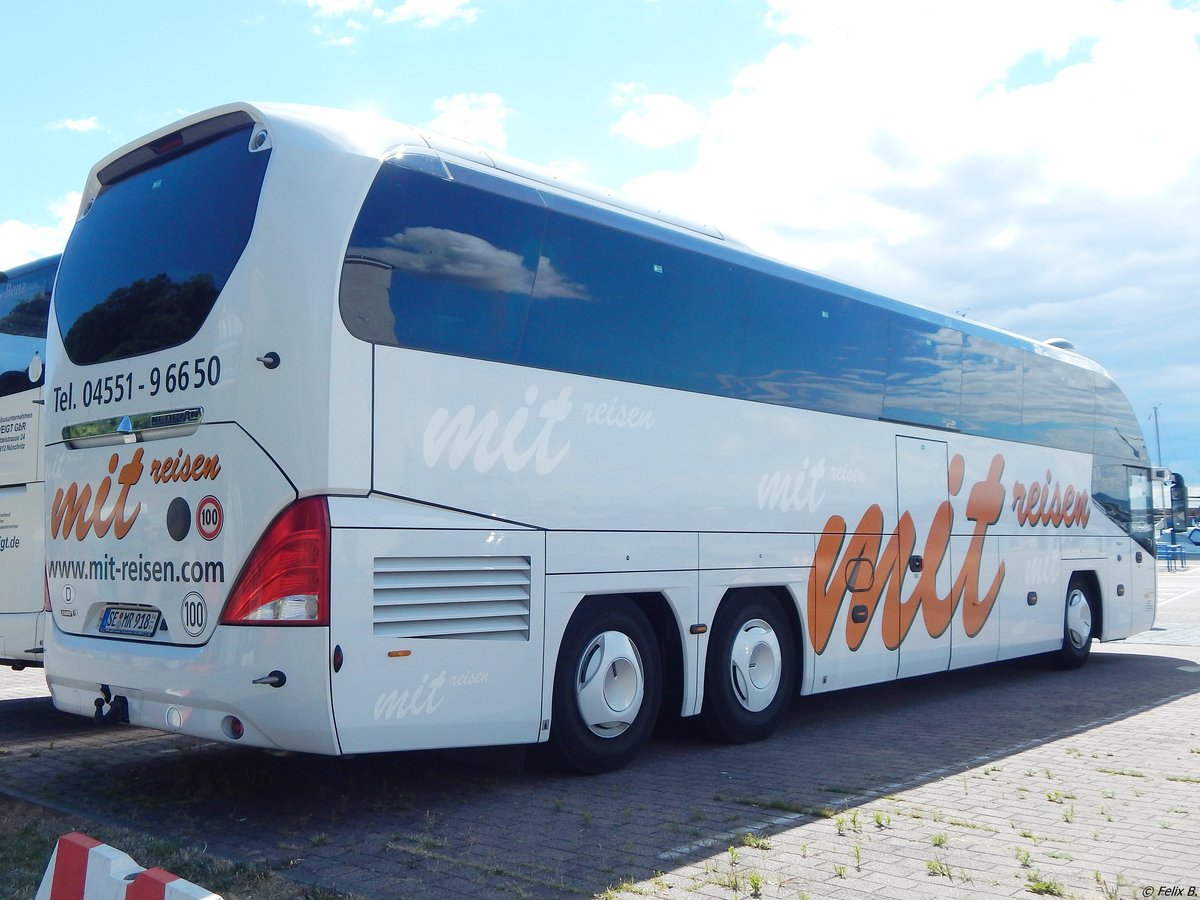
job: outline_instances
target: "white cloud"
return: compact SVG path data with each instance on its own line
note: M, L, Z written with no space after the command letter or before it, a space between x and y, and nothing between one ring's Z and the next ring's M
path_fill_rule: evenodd
M47 206L47 210L54 218L54 224L42 225L13 220L0 221L0 269L4 269L45 256L60 252L64 247L76 217L81 195L77 192L72 192Z
M781 40L765 57L737 74L724 95L705 104L694 166L637 178L625 190L645 202L707 221L796 264L903 299L1041 337L1066 336L1112 371L1137 403L1155 401L1164 360L1193 358L1200 340L1200 116L1199 10L1160 0L1015 0L998 7L957 0L848 0L837 4L768 0L767 24ZM629 117L616 132L646 141L646 88L623 84L616 97ZM1200 457L1190 451L1193 480L1200 478Z
M339 35L318 25L312 25L310 29L311 33L320 40L322 46L328 46L350 48L356 46L356 38L348 34Z
M306 6L322 18L345 17L361 13L386 24L412 23L421 28L431 28L458 22L470 24L477 20L479 9L471 5L471 0L407 0L389 8L381 7L376 0L304 0ZM327 40L323 43L347 46L353 43L348 37ZM365 26L356 20L348 20L347 27L362 31ZM322 36L326 33L319 31Z
M632 83L622 83L614 86L615 92L611 102L614 107L625 110L617 121L610 126L609 133L623 136L640 145L653 149L661 149L696 137L701 134L705 124L705 115L681 98L665 94L648 93L643 85Z
M471 0L407 0L388 11L375 10L375 14L389 24L415 21L418 26L424 28L435 27L457 20L470 24L476 20L479 10L470 5Z
M1035 232L1021 221L1049 207L1090 197L1176 205L1200 154L1200 118L1185 113L1200 101L1200 60L1195 41L1200 15L1153 0L1067 0L1049 7L1035 0L1015 0L988 16L977 4L938 0L899 4L886 0L815 4L792 0L769 0L768 23L788 40L736 77L728 94L709 104L701 125L697 164L689 170L651 175L633 182L628 189L667 208L679 208L746 234L773 251L816 268L845 268L884 284L898 266L913 268L904 251L935 234L963 239L940 228L952 216L978 215L991 220L987 234L973 229L970 240L991 245L993 253L1020 253ZM1082 38L1091 42L1090 58L1056 72L1052 80L1011 90L1002 87L1009 69L1031 52L1062 60ZM625 84L617 97L635 106L649 96ZM633 133L642 120L631 116L623 133Z
M500 95L492 93L461 93L433 101L433 106L437 116L426 125L430 130L501 151L506 150L508 138L503 124L511 112Z
M53 130L66 130L76 132L86 133L96 131L101 129L101 125L97 117L93 116L83 119L79 119L65 118L54 122L48 123L47 127Z
M319 16L343 16L358 12L368 11L374 7L374 0L305 0L307 7L315 10Z

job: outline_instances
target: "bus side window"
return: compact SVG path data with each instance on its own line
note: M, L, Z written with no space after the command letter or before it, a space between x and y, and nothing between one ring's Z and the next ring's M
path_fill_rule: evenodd
M1019 440L1021 436L1023 383L1023 351L1017 348L1005 346L975 335L965 335L961 407L962 430L1006 440Z
M740 328L738 301L744 287L744 272L731 264L626 231L558 212L551 212L529 322L519 361L523 364L620 380L716 394L723 393L734 369Z
M884 418L951 429L960 429L962 381L963 334L959 331L894 313L890 318L888 341L888 366L883 411Z
M887 316L861 302L813 287L759 274L753 280L744 307L745 328L741 349L740 372L743 391L736 395L758 401L872 418L882 415L887 343Z
M1028 443L1045 445L1088 453L1094 450L1095 394L1095 375L1091 372L1048 357L1026 351L1025 360L1023 402L1023 440Z
M354 228L343 271L340 303L344 325L358 338L383 344L505 362L515 360L538 267L545 209L468 185L385 163L373 184Z

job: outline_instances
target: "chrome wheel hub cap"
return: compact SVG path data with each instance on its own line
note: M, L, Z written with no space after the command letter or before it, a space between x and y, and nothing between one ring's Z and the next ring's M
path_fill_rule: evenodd
M641 659L636 647L626 634L616 631L606 631L594 637L582 654L575 681L576 702L583 721L589 730L598 737L613 738L623 734L636 720L644 698L645 676Z
M1081 650L1089 643L1092 633L1092 618L1090 606L1083 592L1077 589L1070 591L1067 599L1066 622L1066 631L1068 639L1074 648Z
M778 692L782 670L781 650L778 638L770 624L760 619L746 621L734 638L730 658L730 673L734 695L743 708L750 712L760 712L769 706Z

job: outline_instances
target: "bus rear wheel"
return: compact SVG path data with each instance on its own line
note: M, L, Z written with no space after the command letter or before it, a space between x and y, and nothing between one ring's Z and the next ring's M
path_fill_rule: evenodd
M1094 633L1094 614L1092 592L1087 582L1083 578L1075 577L1069 583L1065 605L1063 642L1061 648L1053 657L1053 662L1056 668L1065 669L1075 669L1081 667L1088 658Z
M588 600L574 615L564 634L555 671L550 749L553 759L562 768L588 774L612 771L625 766L637 755L653 731L661 701L662 683L660 648L646 615L627 597Z
M756 593L743 598L733 597L725 602L716 616L709 643L705 674L705 696L702 716L706 729L714 738L732 743L745 743L763 740L777 729L789 708L795 682L796 650L790 623L774 596Z

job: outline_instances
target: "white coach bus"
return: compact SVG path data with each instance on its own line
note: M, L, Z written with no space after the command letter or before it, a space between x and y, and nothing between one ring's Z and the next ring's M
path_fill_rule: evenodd
M1150 627L1156 614L1150 476L1142 434L1125 398L1099 366L1070 351L879 297L763 258L713 232L565 184L535 167L378 118L311 108L235 104L191 116L114 152L93 168L60 270L48 337L47 574L55 628L47 637L47 679L58 709L245 745L329 754L548 741L562 763L589 773L623 766L641 749L659 713L702 717L717 737L736 742L763 739L779 724L794 696L1047 652L1067 668L1083 663L1093 638L1118 639Z
M0 272L0 664L17 669L42 665L45 594L44 569L44 489L42 465L42 394L48 309L59 257L53 256Z

